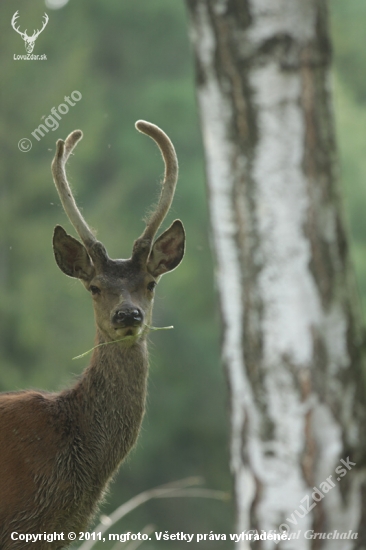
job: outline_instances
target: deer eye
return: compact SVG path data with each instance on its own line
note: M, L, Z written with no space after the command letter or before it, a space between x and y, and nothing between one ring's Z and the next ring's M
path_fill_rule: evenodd
M101 293L101 291L99 287L92 285L90 286L90 290L92 294L93 295L97 295Z
M147 289L152 292L156 286L157 283L154 281L151 281L149 284L148 282Z

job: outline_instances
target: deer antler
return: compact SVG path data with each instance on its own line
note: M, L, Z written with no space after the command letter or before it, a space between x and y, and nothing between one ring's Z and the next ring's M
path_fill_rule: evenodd
M43 17L45 18L41 29L33 32L32 38L35 40L44 29L46 26L49 20L49 18L47 14L45 12Z
M75 130L67 137L65 142L62 140L58 140L56 146L56 152L52 164L52 173L56 187L66 214L89 252L97 241L91 230L82 215L76 204L66 176L65 165L70 155L77 144L83 137L81 130Z
M24 40L26 36L27 38L26 30L24 33L19 30L19 27L15 27L17 18L18 20L19 14L19 10L17 10L14 14L11 21L11 24L14 30L21 35Z
M167 214L170 208L173 199L178 176L178 161L174 147L168 136L157 126L151 123L142 120L138 120L135 125L136 129L152 138L158 146L162 154L165 165L165 173L160 196L157 207L151 215L148 221L145 229L141 236L135 241L133 255L139 257L142 255L147 258L150 252L153 239Z
M135 241L133 251L133 258L141 262L146 261L150 253L153 240L157 232L170 208L174 194L178 176L178 162L174 147L168 136L157 126L148 122L140 120L135 125L138 130L152 138L157 144L162 154L165 165L165 173L158 204L147 223L144 231L140 237ZM76 130L67 137L65 143L62 139L57 141L55 156L52 163L52 172L55 184L61 200L64 210L92 258L102 260L107 257L104 247L95 237L77 206L68 182L65 169L66 163L75 146L79 142L83 135L80 130Z

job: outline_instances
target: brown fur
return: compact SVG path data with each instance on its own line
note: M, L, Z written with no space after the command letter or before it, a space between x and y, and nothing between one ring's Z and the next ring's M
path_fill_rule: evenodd
M0 550L25 548L31 545L38 550L58 550L68 545L67 533L86 530L113 475L136 441L144 413L148 365L146 338L151 320L154 293L153 288L163 274L175 268L183 258L185 238L182 224L178 219L152 244L154 235L166 212L167 200L163 201L162 212L157 216L154 227L148 225L149 231L135 242L132 258L128 260L111 260L101 243L95 240L75 204L66 179L64 165L71 151L81 136L81 131L71 133L65 143L59 140L53 166L55 181L66 211L78 230L84 244L69 235L58 225L55 230L53 243L56 262L62 271L69 276L78 278L92 295L96 325L96 344L90 364L73 387L58 393L27 391L0 394ZM168 157L166 178L171 188L168 193L174 193L177 165L172 144L162 131L153 125L140 122L140 130L152 135L162 150L164 158ZM65 533L65 541L27 543L10 539L12 531L24 534L53 533Z
M14 531L21 533L64 532L85 530L109 480L136 440L143 415L146 391L147 367L146 343L142 341L126 349L116 344L95 349L91 363L75 386L58 394L34 392L9 393L0 395L0 453L1 465L0 488L0 548L4 550L12 548L21 548L24 542L11 541L10 534ZM60 542L51 543L37 543L37 548L54 549L64 547Z

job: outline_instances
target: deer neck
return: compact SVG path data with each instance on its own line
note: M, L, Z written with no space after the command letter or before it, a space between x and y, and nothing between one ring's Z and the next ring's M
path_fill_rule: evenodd
M143 339L128 347L123 346L119 343L109 343L96 348L93 353L90 364L84 372L73 391L73 401L79 412L80 428L85 439L86 446L93 449L95 457L99 457L99 467L105 470L106 477L110 476L135 443L143 417L145 405L148 364L146 341ZM96 344L103 344L105 340L102 334L98 329L96 340Z

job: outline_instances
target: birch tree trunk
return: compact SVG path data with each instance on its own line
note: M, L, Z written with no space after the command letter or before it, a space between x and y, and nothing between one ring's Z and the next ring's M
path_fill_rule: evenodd
M208 192L223 328L222 354L229 384L231 419L231 466L234 478L238 534L248 529L287 531L296 539L276 545L272 540L254 544L253 548L272 549L277 548L342 550L366 548L366 489L364 469L366 457L364 355L361 325L337 187L336 157L329 81L331 50L327 27L327 12L324 0L187 0L192 42L195 55L198 100L206 159ZM239 541L238 548L251 549L251 542ZM357 539L336 538L350 531ZM328 538L312 538L312 531Z

